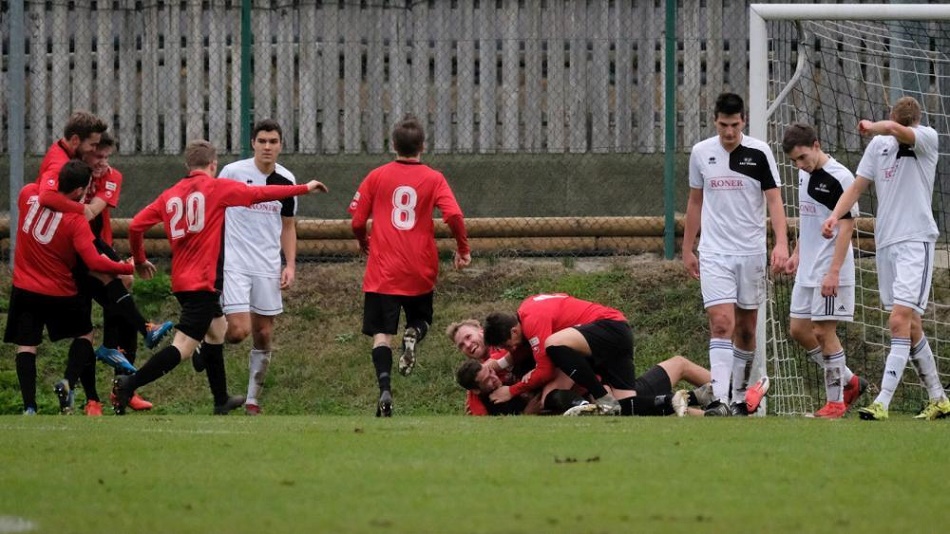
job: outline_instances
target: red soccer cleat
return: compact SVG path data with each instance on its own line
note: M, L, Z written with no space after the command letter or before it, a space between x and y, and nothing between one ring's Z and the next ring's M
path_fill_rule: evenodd
M88 400L85 406L84 411L86 416L94 417L98 417L103 415L102 407L102 403L94 400Z
M764 397L768 392L770 385L769 378L766 376L762 376L756 383L747 389L745 397L746 399L746 407L749 415L755 413Z
M844 416L847 410L847 405L843 402L828 402L826 405L814 413L813 417L817 418L834 419L840 418Z
M153 404L139 396L137 393L133 393L128 405L132 410L137 411L145 411L149 410L153 408Z
M863 393L868 389L868 382L864 379L855 374L846 386L844 387L843 398L846 408L851 406L854 402L860 398Z

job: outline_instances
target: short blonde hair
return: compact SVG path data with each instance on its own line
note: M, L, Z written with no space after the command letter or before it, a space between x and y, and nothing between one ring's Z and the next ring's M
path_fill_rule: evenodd
M920 104L915 98L908 96L899 98L893 106L890 115L892 120L904 126L912 126L920 122L922 113Z
M217 160L216 148L212 143L206 140L200 139L188 142L185 149L185 161L186 165L189 170L200 169L207 167Z
M481 330L482 326L481 323L475 319L467 319L465 320L451 323L446 330L446 334L450 340L454 343L455 337L459 329L464 326L471 326Z

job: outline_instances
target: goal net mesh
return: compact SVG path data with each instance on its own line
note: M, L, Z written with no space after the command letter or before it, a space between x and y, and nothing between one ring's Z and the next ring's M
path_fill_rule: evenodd
M785 157L780 144L785 126L800 120L815 126L824 150L855 172L867 142L856 131L860 119L878 120L888 118L889 104L904 94L918 98L924 109L923 123L938 130L941 156L933 195L933 210L941 235L937 242L936 266L930 303L923 318L924 328L936 357L942 384L950 382L950 280L948 273L947 223L950 219L950 161L946 156L950 145L950 57L950 25L947 20L920 21L803 20L767 22L769 41L768 105L771 113L766 134L778 161L793 247L797 237L798 197L797 170ZM880 381L889 345L888 316L881 309L877 284L873 224L876 207L873 186L860 201L861 218L858 222L855 239L856 273L856 305L854 323L839 323L838 333L844 347L849 367L873 385L858 405L870 404ZM769 410L774 414L789 415L810 413L825 403L822 371L788 335L788 315L792 277L771 281L767 311L767 371L772 377ZM913 366L909 363L891 406L892 411L917 412L928 399Z

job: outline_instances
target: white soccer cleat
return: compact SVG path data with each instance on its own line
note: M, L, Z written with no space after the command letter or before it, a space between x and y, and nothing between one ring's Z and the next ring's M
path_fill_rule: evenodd
M672 396L671 403L675 413L679 417L683 417L687 415L689 400L689 390L679 390Z

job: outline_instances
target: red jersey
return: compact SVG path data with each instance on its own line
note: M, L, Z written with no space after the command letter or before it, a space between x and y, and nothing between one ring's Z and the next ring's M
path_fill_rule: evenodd
M370 172L361 184L349 206L353 230L362 245L366 243L366 225L368 218L373 220L371 245L364 278L363 291L394 295L415 296L433 292L438 274L438 256L434 233L433 211L436 207L441 211L443 220L449 225L456 240L459 253L468 254L469 250L462 212L444 176L437 171L416 161L397 160L377 168Z
M194 171L161 194L158 198L135 215L129 229L129 243L136 265L146 261L143 238L144 232L161 221L171 245L172 259L172 292L193 291L220 291L222 286L224 216L226 207L243 206L305 194L309 191L306 184L289 186L279 185L249 187L245 184L231 180L217 180L203 171Z
M555 368L545 351L545 341L553 333L564 329L603 320L627 321L625 316L618 310L595 303L578 299L562 293L536 295L526 298L519 307L518 313L523 339L531 348L536 364L528 382L519 382L511 387L511 394L515 396L527 391L538 389L554 378Z
M39 185L34 183L25 185L18 196L18 208L19 212L14 262L13 283L14 287L47 296L72 296L78 293L72 271L77 262L77 254L91 271L113 274L133 274L132 264L114 262L100 255L93 244L94 237L88 223L82 215L52 211L39 205Z
M61 138L50 146L42 161L36 182L40 188L40 205L55 211L70 213L84 214L84 208L82 203L73 201L58 193L59 174L62 168L72 157L72 156Z
M117 207L122 187L123 177L119 171L111 167L101 177L92 177L84 202L89 205L94 198L100 198L107 204L97 217L89 221L94 233L108 245L113 246L113 237L110 210Z

